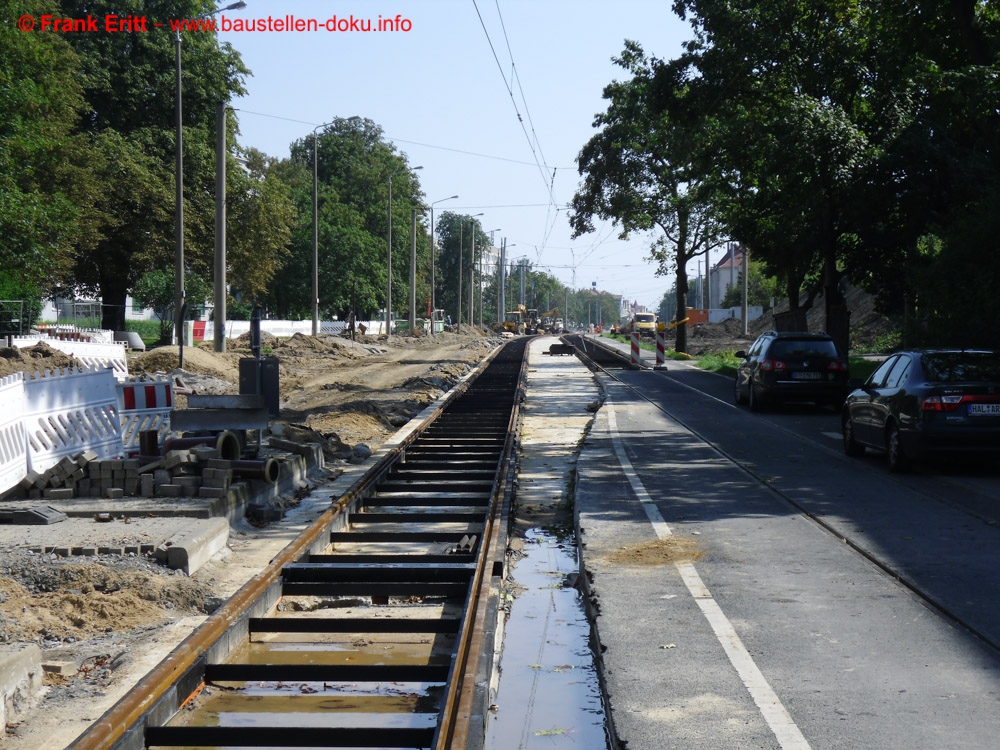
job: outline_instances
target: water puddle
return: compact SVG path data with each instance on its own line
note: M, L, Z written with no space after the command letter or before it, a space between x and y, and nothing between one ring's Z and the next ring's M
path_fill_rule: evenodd
M593 655L589 642L590 628L581 591L576 586L580 567L572 528L532 527L524 532L523 556L511 565L504 602L509 614L505 629L495 712L491 714L487 727L486 750L525 750L535 748L609 748L608 729Z

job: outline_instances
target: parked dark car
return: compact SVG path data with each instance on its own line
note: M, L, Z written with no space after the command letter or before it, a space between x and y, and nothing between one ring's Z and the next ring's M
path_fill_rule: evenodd
M889 357L862 386L847 396L842 413L842 431L845 454L858 457L869 447L885 452L891 471L905 471L913 461L930 454L946 452L970 453L979 452L1000 452L1000 350L939 350L902 351Z
M748 402L750 410L757 411L769 404L792 401L809 402L839 409L847 392L848 364L830 335L822 333L768 331L760 336L747 352L737 351L736 356L743 359L737 369L735 384L735 401L739 404Z

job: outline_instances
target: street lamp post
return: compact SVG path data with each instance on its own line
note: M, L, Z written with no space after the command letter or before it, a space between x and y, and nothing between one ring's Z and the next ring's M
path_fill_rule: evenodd
M312 335L317 336L319 332L319 268L318 245L318 130L330 126L339 120L336 120L319 125L313 129L313 240L312 267ZM352 116L345 121L352 122L359 120L360 116Z
M431 335L434 335L433 315L436 308L435 287L435 250L434 227L434 207L437 203L458 198L458 194L453 196L435 201L430 204L431 221L431 271L430 275L431 295Z
M391 247L392 227L392 178L396 175L407 171L407 168L402 168L389 174L388 179L388 211L387 234L387 291L385 317L387 339L391 337L391 306L392 302L391 298L392 288L392 269L391 265L392 259ZM411 171L423 170L422 166L413 167Z
M175 185L176 189L175 224L175 334L179 347L179 367L183 367L183 310L185 297L184 262L183 177L183 138L182 125L183 119L182 88L181 36L179 28L175 33L175 99L176 103L175 142ZM245 8L247 3L242 1L196 16L194 20L207 18L221 12Z

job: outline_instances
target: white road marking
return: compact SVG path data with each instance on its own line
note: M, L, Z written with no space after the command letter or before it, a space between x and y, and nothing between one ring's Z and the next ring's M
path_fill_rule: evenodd
M810 750L810 746L749 653L730 622L712 596L692 563L676 563L675 566L689 591L703 613L754 702L783 750ZM615 452L624 473L651 523L655 533L662 540L672 536L672 532L649 495L627 457L618 430L614 405L609 396L604 405L608 410L609 428Z
M843 437L841 433L825 431L820 433L825 436L839 441Z

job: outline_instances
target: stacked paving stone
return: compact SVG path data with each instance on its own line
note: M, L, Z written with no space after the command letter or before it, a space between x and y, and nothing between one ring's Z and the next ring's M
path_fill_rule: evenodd
M94 451L85 451L72 458L65 457L43 473L30 472L7 496L13 498L64 500L80 497L119 499L126 497L199 497L217 498L226 497L233 483L232 461L220 459L219 449L206 446L197 446L189 449L169 451L164 457L127 458L99 460Z

